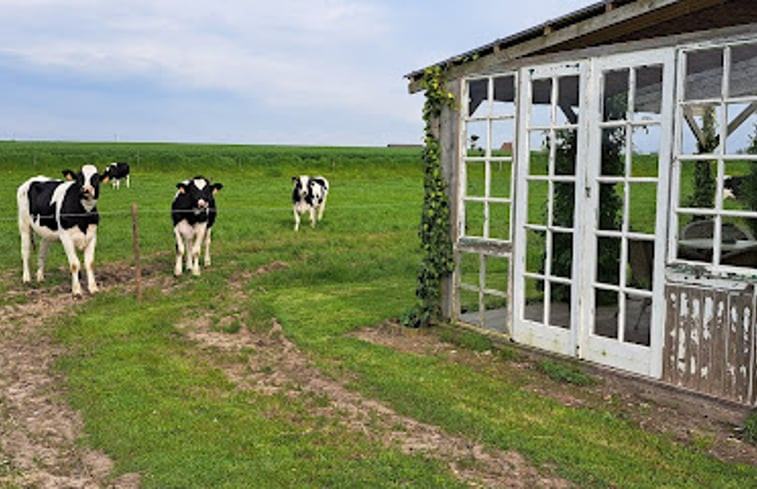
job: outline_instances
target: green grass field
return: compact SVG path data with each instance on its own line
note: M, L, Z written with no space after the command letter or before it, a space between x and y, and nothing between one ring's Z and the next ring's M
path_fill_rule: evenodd
M406 455L397 447L341 425L338 418L319 410L329 399L287 396L242 389L219 368L219 363L244 369L255 349L242 350L233 356L199 348L180 326L204 316L233 340L242 328L266 332L275 317L285 334L319 371L366 398L379 401L406 416L491 448L519 451L541 473L563 477L581 488L751 488L757 479L757 467L720 462L698 447L677 443L669 435L646 432L608 407L571 407L530 390L501 357L493 358L490 368L478 369L452 362L440 355L407 353L357 339L347 334L401 315L412 306L419 259L417 231L423 194L419 149L216 146L156 144L85 144L0 142L0 193L13 203L17 184L38 173L57 176L62 168L124 159L132 165L132 189L103 189L98 207L102 214L97 251L97 265L127 267L132 263L131 203L138 204L142 260L160 275L172 273L173 236L169 210L176 182L200 173L225 185L216 198L220 216L214 229L213 266L200 277L183 276L167 289L146 289L142 303L115 288L76 307L75 313L49 325L66 352L56 365L65 376L66 399L84 415L85 433L81 443L105 451L115 462L113 475L139 471L144 488L237 487L465 487L445 464L419 454ZM332 182L324 222L294 234L290 200L291 175L322 174ZM2 291L21 287L15 204L0 210L1 269L18 278L2 284ZM46 288L69 281L59 245L51 249ZM263 274L254 271L275 261L287 264ZM237 319L231 328L222 321L233 313Z

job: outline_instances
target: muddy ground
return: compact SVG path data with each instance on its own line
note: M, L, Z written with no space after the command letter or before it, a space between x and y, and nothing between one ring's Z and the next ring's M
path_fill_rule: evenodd
M111 474L112 462L105 453L89 449L76 441L83 431L81 415L66 405L60 374L52 367L62 350L53 340L48 319L70 312L74 303L66 283L58 287L28 288L3 293L0 310L0 486L52 488L139 488L140 474L126 474L114 479ZM198 348L240 388L271 394L282 393L295 397L312 393L331 402L313 407L325 415L338 418L343 425L388 446L395 446L407 453L419 453L447 464L456 477L474 487L527 488L565 488L574 486L542 468L537 471L518 452L487 449L479 443L446 433L442 429L395 413L390 407L346 388L342 383L318 371L287 337L274 317L265 331L243 328L234 334L218 331L224 322L245 321L246 311L229 307L220 323L212 318L176 326L196 342ZM357 338L413 354L435 355L482 370L491 369L492 362L501 362L502 367L535 379L527 385L532 391L571 406L609 406L648 431L669 433L680 442L700 445L706 439L709 452L720 459L757 465L757 447L739 440L737 430L744 412L619 376L605 375L597 385L579 388L549 380L537 372L538 356L525 352L507 360L493 351L475 352L442 341L435 330L408 330L389 322L352 333ZM99 269L98 278L102 289L133 293L131 269ZM244 297L246 285L255 275L286 267L286 263L274 262L255 271L239 272L229 282L229 293ZM158 287L169 292L174 283L169 269L145 268L143 287ZM235 359L241 351L249 356L244 364ZM6 273L0 279L10 281L18 278ZM225 302L243 304L244 300Z

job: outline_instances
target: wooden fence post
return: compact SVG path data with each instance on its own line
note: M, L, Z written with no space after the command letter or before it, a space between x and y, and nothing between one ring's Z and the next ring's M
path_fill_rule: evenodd
M133 237L134 254L135 264L135 275L136 295L137 301L142 301L141 280L141 266L140 262L139 239L137 211L137 204L132 202Z

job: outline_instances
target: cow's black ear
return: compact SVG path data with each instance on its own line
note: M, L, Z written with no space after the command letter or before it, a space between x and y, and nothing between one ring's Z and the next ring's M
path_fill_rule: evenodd
M223 188L223 184L219 183L216 183L212 185L213 190L213 194L215 194Z
M66 180L73 180L75 177L75 173L72 171L68 169L66 169L62 171L62 173Z
M300 177L295 176L293 177L292 178L292 182L297 182L299 178Z
M184 182L180 182L176 184L176 186L180 193L182 193L182 194L186 192L186 185Z

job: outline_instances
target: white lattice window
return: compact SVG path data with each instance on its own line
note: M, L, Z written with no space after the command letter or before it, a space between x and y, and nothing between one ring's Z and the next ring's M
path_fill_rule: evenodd
M703 265L713 272L737 272L751 274L757 271L757 42L693 48L682 50L678 68L678 97L676 119L677 123L675 157L674 201L676 205L671 226L675 236L671 252L678 262Z

